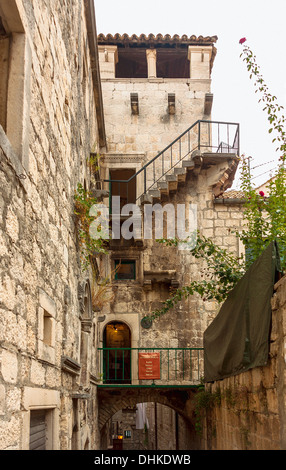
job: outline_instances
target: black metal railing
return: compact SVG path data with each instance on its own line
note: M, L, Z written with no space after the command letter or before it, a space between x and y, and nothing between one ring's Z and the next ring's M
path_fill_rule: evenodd
M165 176L181 162L196 150L205 152L220 153L231 153L239 155L239 124L237 123L214 121L198 120L147 163L133 175L128 179L124 180L116 179L103 180L111 185L116 183L116 195L120 195L120 191L121 185L126 185L124 192L127 202L136 202L129 199L129 195L128 186L135 183L139 185L139 179L143 174L142 190L136 197L136 201L150 189L154 189L156 184L160 184Z

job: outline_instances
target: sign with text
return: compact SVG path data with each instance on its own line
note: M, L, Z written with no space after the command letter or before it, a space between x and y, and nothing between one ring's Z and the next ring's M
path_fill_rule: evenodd
M160 353L149 353L139 352L138 362L139 376L139 380L146 380L150 379L152 380L156 379L160 379Z

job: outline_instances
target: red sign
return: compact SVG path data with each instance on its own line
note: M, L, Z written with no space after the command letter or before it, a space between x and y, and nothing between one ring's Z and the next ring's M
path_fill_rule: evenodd
M139 376L139 380L145 380L152 379L150 380L156 379L160 379L160 353L146 353L140 352L139 355L138 360Z

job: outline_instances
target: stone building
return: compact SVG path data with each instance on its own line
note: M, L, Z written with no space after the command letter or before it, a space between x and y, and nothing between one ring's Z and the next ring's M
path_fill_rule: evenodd
M197 226L202 234L213 239L222 247L239 254L240 247L232 229L241 227L241 203L221 196L232 184L238 164L239 144L239 126L235 123L219 123L211 121L212 100L211 75L216 54L216 37L144 35L107 35L100 34L98 38L99 56L107 146L101 157L101 174L102 188L110 195L102 200L110 209L115 220L113 201L120 195L120 205L116 215L122 232L109 240L109 256L105 257L105 268L111 279L112 301L102 306L102 321L99 325L99 341L103 383L121 383L137 385L152 384L151 380L141 379L137 354L157 347L162 363L160 384L199 382L203 372L202 358L191 359L192 348L202 348L203 332L218 310L216 302L205 302L197 295L181 302L177 308L149 324L145 319L169 297L171 288L185 285L192 279L200 279L204 266L187 251L160 245L156 240L155 226L157 213L153 210L153 226L147 237L145 214L159 206L166 210L162 224L165 237L178 221L180 208L184 206L188 220L187 207L195 206ZM133 211L123 207L127 204L136 204L140 210ZM118 347L133 348L120 357ZM176 215L170 224L168 218L173 209ZM183 370L184 378L176 372ZM128 218L132 213L132 225Z
M211 89L211 73L216 51L215 45L216 37L157 36L99 35L98 40L101 77L108 152L102 154L101 176L110 197L120 195L121 205L136 202L141 210L139 218L142 222L148 207L157 202L163 205L172 204L176 210L180 204L196 204L199 229L207 236L217 239L221 246L238 251L237 239L229 233L230 225L237 225L238 215L229 211L226 204L215 205L213 200L231 186L238 163L236 140L237 125L228 128L235 133L227 143L229 150L221 152L221 141L213 143L219 124L210 125L212 96ZM121 262L121 266L114 277L112 302L104 307L103 312L106 316L100 327L100 340L103 345L105 327L111 322L126 321L132 331L129 340L132 347L155 346L156 340L166 347L201 346L201 335L209 318L204 311L213 312L213 305L201 304L198 299L188 301L181 312L160 321L147 330L139 326L143 317L154 310L168 295L171 287L185 284L190 277L201 275L198 265L185 251L160 246L152 236L146 237L142 236L122 237L109 241L110 255L107 259L107 272L113 273ZM143 167L165 148L166 149L153 164ZM171 145L187 128L191 128L183 137ZM126 219L127 214L121 215L122 230ZM225 218L230 218L231 222L225 224Z
M93 1L46 1L0 0L0 176L1 180L0 199L0 345L0 448L11 450L42 448L51 449L85 449L98 448L96 378L96 342L97 328L96 317L91 306L91 290L94 276L91 270L83 272L80 263L74 213L74 193L79 183L88 189L96 184L87 163L92 152L98 152L105 143L104 123L97 54L95 18Z
M176 410L176 397L171 386L198 384L202 373L202 359L199 355L204 330L216 313L217 305L194 296L182 302L176 310L150 324L145 317L169 297L171 289L200 277L203 267L185 249L161 246L143 217L156 202L175 216L167 226L169 213L162 217L164 234L182 219L191 225L193 216L203 234L211 237L224 247L239 253L238 241L229 230L241 225L241 212L235 202L218 198L232 183L238 163L239 146L238 124L211 123L212 92L211 75L216 54L216 37L97 35L93 0L32 1L16 0L0 0L0 175L1 179L0 214L0 346L0 449L99 449L109 433L107 420L123 408L119 401L112 407L100 405L100 386L153 385L146 371L146 357L140 356L146 374L141 376L138 355L158 347L161 360L160 380L165 388L170 382L169 401ZM87 270L82 270L74 204L74 194L79 185L95 194L108 208L120 195L120 215L112 217L122 234L105 242L109 253L92 258ZM91 169L89 157L100 154L100 171ZM138 208L131 225L126 207L126 202ZM169 421L176 424L178 416L170 411ZM176 448L176 435L167 445ZM182 214L180 210L190 207L195 211ZM158 415L167 416L158 404ZM155 364L158 358L158 351L154 350ZM158 214L151 213L154 223Z

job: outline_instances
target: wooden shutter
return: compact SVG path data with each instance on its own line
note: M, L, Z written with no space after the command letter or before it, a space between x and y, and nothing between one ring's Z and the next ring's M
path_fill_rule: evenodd
M30 447L29 445L30 450L46 450L46 414L45 410L35 410L30 412Z

